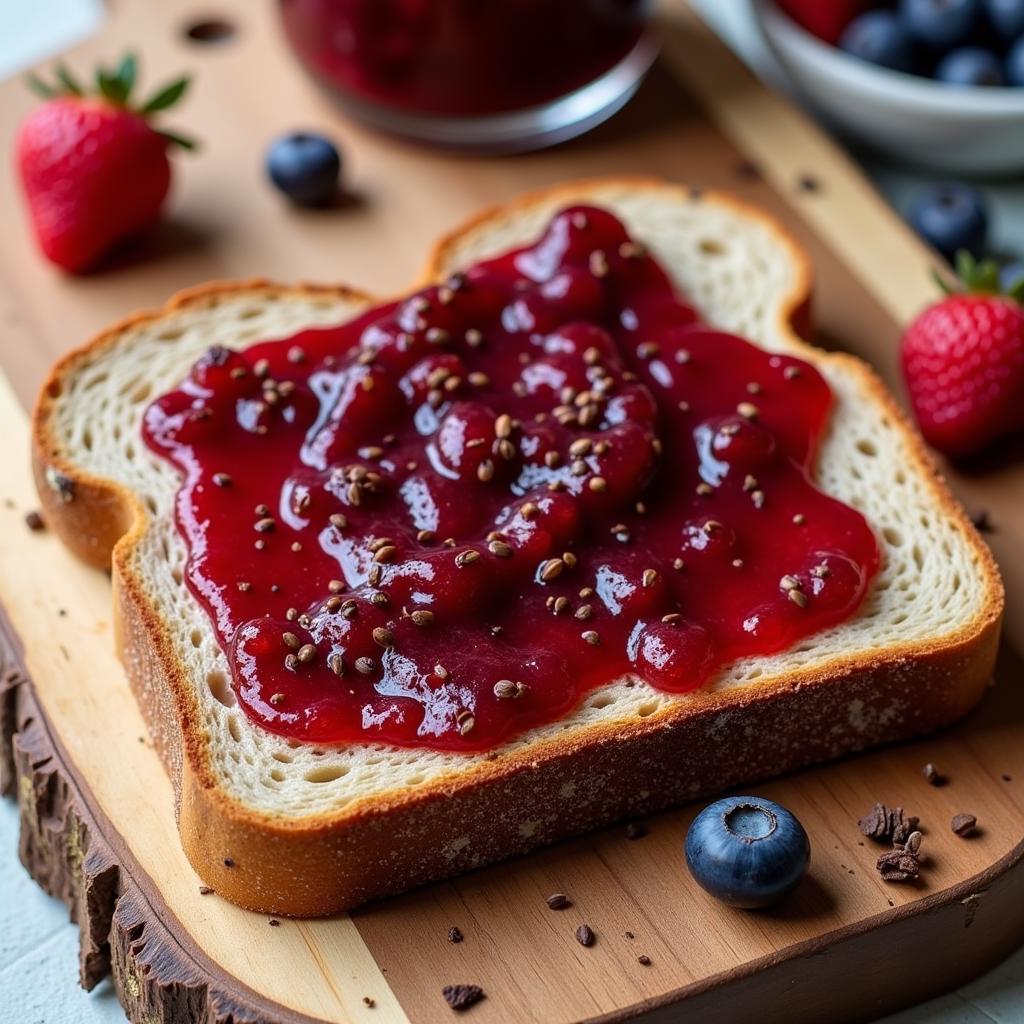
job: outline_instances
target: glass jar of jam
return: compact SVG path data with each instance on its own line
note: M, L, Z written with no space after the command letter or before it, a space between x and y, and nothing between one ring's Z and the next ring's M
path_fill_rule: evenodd
M590 129L620 109L631 96L653 60L657 48L648 29L651 0L279 0L286 37L305 67L355 115L383 130L421 142L476 151L522 150L554 144Z

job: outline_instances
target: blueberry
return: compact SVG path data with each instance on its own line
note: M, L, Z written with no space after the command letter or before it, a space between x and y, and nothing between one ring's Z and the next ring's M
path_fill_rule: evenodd
M336 147L324 137L309 132L296 132L279 138L272 143L266 157L267 172L274 185L296 204L304 206L322 206L330 204L337 196L341 161Z
M809 840L802 826L792 813L776 803L758 797L738 796L720 800L703 809L694 820L686 836L685 850L688 867L699 885L716 898L731 905L747 909L763 907L775 902L796 885L806 871L810 856Z
M941 183L923 189L913 201L908 212L909 222L921 236L948 259L952 259L958 250L965 249L977 257L984 248L988 225L988 219L984 201L980 192L969 185L954 183Z
M838 45L848 53L870 63L901 71L909 71L912 65L913 55L910 39L901 21L894 12L883 10L866 12L852 20L843 32Z
M1001 267L999 273L999 284L1001 292L1008 294L1024 286L1024 262L1018 260L1009 263Z
M989 22L1001 39L1006 43L1010 43L1024 34L1024 0L985 0L985 8Z
M915 41L932 50L945 51L966 42L979 20L980 10L979 0L900 0L898 11L901 20L909 36Z
M997 55L987 50L976 47L964 47L950 51L938 64L935 70L935 78L948 85L957 86L999 86L1004 84L1003 64Z
M1009 84L1015 86L1024 86L1024 34L1011 48L1008 53L1005 64L1006 72L1006 78Z

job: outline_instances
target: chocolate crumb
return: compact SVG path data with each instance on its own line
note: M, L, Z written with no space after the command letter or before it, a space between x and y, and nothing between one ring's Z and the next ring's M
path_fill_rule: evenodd
M442 990L442 994L447 1003L453 1010L460 1011L468 1008L484 998L485 994L480 986L469 984L445 985Z
M583 947L589 947L594 944L596 937L592 929L587 924L582 924L576 929L575 934L576 939Z
M797 178L797 186L800 191L808 193L815 193L821 191L821 181L811 174L803 174Z
M280 927L280 920L273 918L271 918L268 923L270 927Z
M233 859L229 857L225 857L223 861L224 866L229 869L236 867Z
M991 521L989 513L987 509L982 508L971 515L971 521L976 530L981 533L989 533L994 532L994 527Z
M635 938L635 934L631 931L627 930L624 934L626 939L632 940Z
M883 804L877 802L871 812L859 820L858 825L863 835L877 842L905 843L911 833L917 829L919 818L915 816L904 816L903 807L888 808Z
M635 840L642 838L648 833L645 825L639 822L630 822L626 826L625 831L626 839Z
M922 770L924 776L928 783L933 786L941 786L946 782L945 778L939 771L936 765L929 761Z
M373 1008L376 1004L374 999L369 996L363 996L362 999L363 1004L369 1008Z
M564 893L554 893L546 898L546 902L549 909L556 910L561 910L571 906L571 902Z
M639 963L644 966L650 966L652 962L649 956L643 954L637 957Z
M198 890L200 894L204 896L206 895L213 894L215 890L211 886L205 885L200 885Z
M977 820L974 815L967 813L959 813L952 818L951 825L952 831L957 835L964 838L969 837L975 834L977 829Z
M1012 781L1012 776L1004 773L1001 776L1002 781L1007 782L1007 783Z
M24 520L28 528L35 533L45 529L45 523L39 511L37 510L31 510L24 515Z
M920 831L914 831L908 836L905 845L898 845L878 858L876 866L883 880L889 882L903 882L918 879L920 872L920 860L919 853L922 837Z
M449 930L447 937L448 941L452 943L461 943L465 937L457 926L453 926Z

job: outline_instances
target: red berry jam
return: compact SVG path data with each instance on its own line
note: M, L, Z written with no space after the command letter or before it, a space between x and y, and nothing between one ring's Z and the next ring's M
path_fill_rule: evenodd
M831 406L830 389L814 367L702 325L654 260L603 210L575 206L558 214L536 245L487 261L398 303L375 308L343 326L312 330L237 352L215 347L200 359L183 385L150 406L143 426L148 443L183 471L176 518L189 547L187 582L227 651L237 698L251 719L275 733L322 744L367 741L450 750L481 750L570 712L588 691L629 672L670 693L693 690L737 657L777 652L854 614L879 563L877 543L861 514L818 491L808 476Z
M319 79L346 95L391 109L434 115L479 116L526 109L556 100L590 83L621 61L637 45L652 5L647 0L283 0L279 0L285 34L297 54Z

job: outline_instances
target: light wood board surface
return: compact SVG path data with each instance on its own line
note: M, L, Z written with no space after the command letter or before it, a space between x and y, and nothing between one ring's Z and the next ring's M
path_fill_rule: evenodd
M680 847L693 807L658 817L642 840L629 841L616 829L325 922L269 922L202 894L177 842L170 791L112 651L109 581L74 562L51 536L28 534L20 518L33 504L23 411L52 359L110 320L205 278L260 274L287 280L347 281L387 294L413 278L430 239L482 206L557 180L619 171L644 172L734 190L778 214L809 248L818 276L817 309L823 343L851 348L872 360L892 382L899 324L931 297L928 255L839 152L799 115L760 87L682 4L667 6L665 56L633 104L607 127L555 151L508 159L452 158L372 135L340 116L291 63L274 28L272 5L224 0L217 10L237 24L237 37L223 46L198 48L181 35L195 8L182 2L118 4L108 31L72 54L77 68L136 44L154 79L191 65L197 75L194 94L173 119L206 140L200 156L181 159L172 217L128 262L86 278L64 278L34 255L11 173L0 174L0 361L14 389L0 388L0 423L6 450L0 508L0 600L23 642L36 696L57 745L103 828L112 830L131 864L152 886L171 932L248 990L313 1019L433 1022L452 1019L439 991L443 983L475 982L489 994L466 1018L483 1022L621 1019L646 1011L652 1020L854 1020L956 985L1020 939L1024 921L1007 910L1024 886L1024 702L1013 686L1022 666L1008 650L999 671L1002 683L968 724L935 739L850 760L757 788L799 814L816 848L811 877L779 911L751 915L724 909L703 896L685 873ZM262 152L273 135L300 125L322 129L342 140L357 204L327 214L290 211L262 180ZM1024 638L1024 618L1018 610L1024 472L1009 462L980 477L954 479L972 510L987 508L997 529L991 538L1010 584L1010 633ZM904 805L927 825L928 868L921 886L889 887L872 869L878 850L860 837L855 822L876 800ZM33 101L15 83L0 89L0 125L4 138ZM969 842L951 835L947 821L961 809L979 816L982 832ZM942 789L926 786L919 769L928 759L939 763L952 781ZM543 902L553 890L570 893L574 907L555 914ZM583 921L599 934L593 949L579 947L571 933ZM457 946L445 938L454 924L466 934ZM685 996L685 1017L670 1008Z

